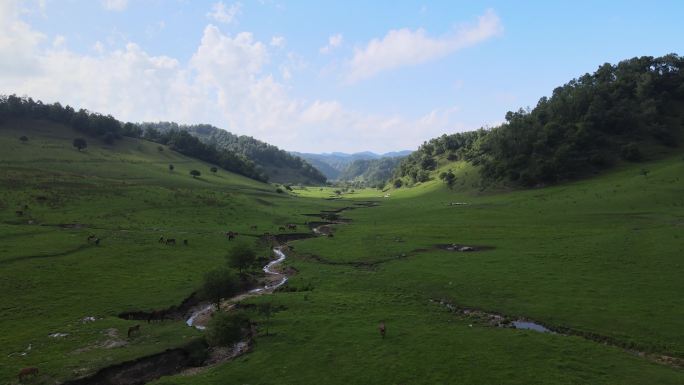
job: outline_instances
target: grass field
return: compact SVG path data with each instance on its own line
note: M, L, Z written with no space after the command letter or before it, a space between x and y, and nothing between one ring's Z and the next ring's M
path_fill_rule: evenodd
M333 189L310 187L279 195L272 186L223 172L211 176L206 165L144 141L123 140L112 147L92 142L81 154L70 146L75 133L63 127L17 121L0 125L0 331L0 378L12 384L20 367L37 366L43 374L37 381L52 383L89 373L98 368L182 344L202 334L178 322L144 324L142 334L123 346L113 348L133 322L115 317L122 310L158 308L176 304L197 288L203 273L220 264L231 246L222 233L230 229L249 234L251 224L271 233L284 223L312 220L301 215L350 206L361 201L375 200L380 206L343 211L340 215L353 221L335 226L334 236L297 241L286 263L297 269L288 286L299 290L255 298L249 302L270 301L283 308L270 321L271 336L260 335L251 353L193 376L162 377L156 384L424 384L683 384L684 371L581 337L496 328L448 311L433 299L608 337L641 351L684 357L684 238L684 161L681 155L646 164L628 166L588 180L548 188L504 193L480 192L471 183L475 169L448 164L466 181L458 192L448 191L439 180L392 191L359 190L332 201ZM481 251L462 253L440 250L434 245L451 243L491 247ZM189 247L157 244L160 235L189 240ZM103 240L100 246L87 245L85 237L92 232ZM388 325L387 339L381 339L376 327L381 319ZM187 174L192 168L204 174L195 180ZM21 145L17 137L28 132L29 142ZM57 332L70 334L60 339L47 336ZM98 318L95 322L80 322L86 315Z

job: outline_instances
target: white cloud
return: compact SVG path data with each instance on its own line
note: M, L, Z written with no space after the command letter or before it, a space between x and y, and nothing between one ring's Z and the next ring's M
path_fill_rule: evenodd
M128 5L128 0L101 0L101 3L103 7L107 10L112 11L122 11L126 9Z
M355 54L348 63L349 69L346 80L351 83L371 77L383 71L394 69L399 67L416 65L442 57L464 48L474 45L502 33L503 27L498 16L490 9L478 18L478 22L473 25L463 25L452 34L439 38L430 38L423 29L412 30L408 29L391 30L381 39L373 39L362 49L356 49Z
M334 35L329 36L327 44L319 49L319 52L323 54L327 54L341 45L343 41L343 36L339 33Z
M281 48L285 47L286 41L285 37L281 36L273 36L271 39L270 45L274 47Z
M336 100L304 100L290 95L288 86L279 81L269 72L271 57L268 44L258 41L251 33L225 34L213 25L206 26L195 52L186 64L172 57L151 55L131 41L121 48L95 41L91 55L70 51L58 35L48 38L20 20L17 13L0 12L0 94L28 95L48 103L57 101L66 104L112 115L123 121L146 121L169 120L184 123L210 123L237 133L250 135L287 149L303 151L352 151L366 149L381 151L414 147L426 139L456 128L454 109L436 110L417 118L376 115L351 110ZM285 81L308 66L303 58L290 51L284 61L275 66ZM55 41L59 48L43 43Z
M242 4L238 2L231 4L228 6L222 1L213 4L211 11L207 13L207 17L218 22L229 24L233 22L237 16L241 13Z

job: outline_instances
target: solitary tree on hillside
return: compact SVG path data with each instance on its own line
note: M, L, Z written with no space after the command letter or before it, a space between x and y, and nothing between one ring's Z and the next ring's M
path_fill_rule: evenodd
M235 312L219 312L214 315L210 321L207 329L206 338L211 346L229 346L241 340L246 334L249 335L249 331L251 327L249 319L243 311Z
M196 170L191 170L190 173L190 175L194 176L192 177L195 178L201 175L200 171Z
M23 143L25 143L29 140L27 136L22 136L18 139Z
M266 302L259 305L258 306L258 310L259 314L260 314L266 318L266 320L264 323L266 327L266 334L268 337L269 333L269 327L270 319L272 315L273 311L273 307L271 302Z
M212 167L211 166L210 171L215 174L217 171L217 167L213 166L215 167Z
M218 310L220 307L221 299L230 297L236 294L239 289L238 280L230 269L226 268L218 268L220 269L211 270L205 275L203 284L200 293L203 297L214 301Z
M454 173L453 173L451 169L449 169L448 172L442 172L439 176L439 178L447 184L450 189L451 189L456 181L456 177Z
M74 147L75 147L80 151L85 148L87 147L87 143L85 139L81 138L75 138L72 143Z
M170 172L173 172L175 167L174 166L173 164L169 164L169 165L168 167Z
M244 243L238 243L233 249L227 257L228 262L229 266L233 267L238 269L240 273L244 270L254 265L256 261L256 254L253 249Z

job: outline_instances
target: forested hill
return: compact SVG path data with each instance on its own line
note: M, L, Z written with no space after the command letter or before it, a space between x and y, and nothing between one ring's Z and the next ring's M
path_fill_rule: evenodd
M501 181L528 186L551 183L583 177L625 161L635 162L654 157L680 146L684 129L684 58L674 54L661 57L639 57L623 61L616 65L602 64L594 74L586 74L555 89L550 97L541 97L535 108L507 113L503 124L494 128L443 136L428 141L401 163L395 174L405 182L413 183L430 179L439 162L464 160L479 167L484 181Z
M188 125L181 125L171 122L161 122L153 123L147 122L140 125L145 130L156 130L162 133L172 131L185 131L198 138L204 143L239 154L252 161L263 171L270 181L282 183L324 184L327 178L321 172L306 161L277 147L248 136L239 136L208 124Z
M411 151L400 151L381 154L374 153L369 151L364 152L350 153L335 152L331 153L301 153L293 152L292 154L303 158L323 172L326 177L331 180L350 180L364 172L359 170L359 166L366 164L362 162L355 166L351 164L360 160L375 160L383 158L389 158L402 157L411 153ZM346 172L349 167L353 167L350 172Z
M0 130L2 121L9 119L25 119L30 126L30 120L45 120L70 126L82 134L85 138L78 138L84 146L88 144L86 138L97 138L103 140L106 144L113 145L124 136L143 139L167 145L173 150L185 155L213 164L226 170L265 182L268 178L255 164L241 154L206 144L188 133L180 130L169 130L163 133L156 130L143 130L143 127L133 123L122 123L110 115L104 115L88 111L83 109L77 110L69 106L63 106L59 103L45 104L28 97L18 97L14 95L0 95Z
M387 181L392 177L395 169L402 161L403 157L385 157L377 159L357 159L347 166L343 172L336 178L341 181L348 181L356 184L360 187L383 187Z

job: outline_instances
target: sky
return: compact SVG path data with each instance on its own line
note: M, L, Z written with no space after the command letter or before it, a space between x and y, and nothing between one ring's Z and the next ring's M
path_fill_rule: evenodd
M507 111L535 106L540 97L550 95L553 89L606 63L644 55L684 54L684 1L530 1L522 2L500 1L321 1L77 0L0 0L0 94L15 94L112 115L122 121L174 121L187 124L209 123L237 134L249 135L291 151L314 152L388 151L413 149L432 137L500 124Z

